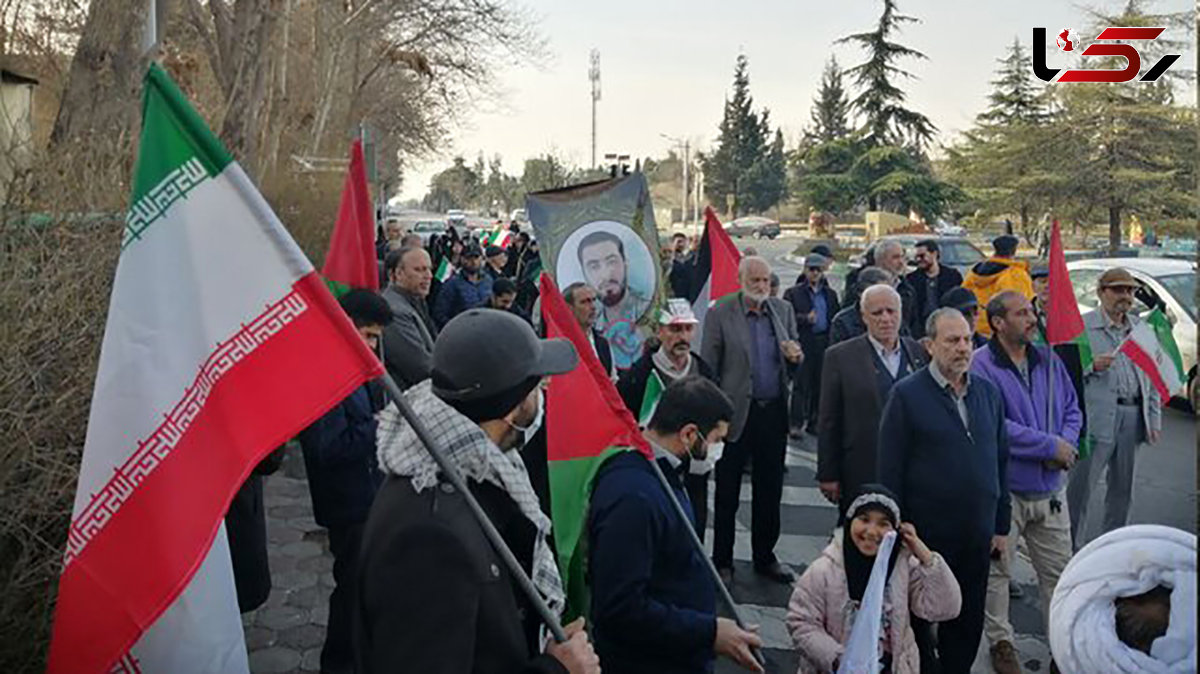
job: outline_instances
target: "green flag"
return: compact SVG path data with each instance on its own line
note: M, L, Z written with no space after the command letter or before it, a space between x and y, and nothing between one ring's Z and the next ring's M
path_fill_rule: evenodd
M1181 355L1173 335L1173 328L1164 313L1159 308L1155 308L1146 318L1147 322L1153 330L1158 341L1173 364L1179 381L1186 382L1187 378L1184 372Z
M648 377L639 414L639 422L642 427L647 427L653 415L665 387L656 369Z

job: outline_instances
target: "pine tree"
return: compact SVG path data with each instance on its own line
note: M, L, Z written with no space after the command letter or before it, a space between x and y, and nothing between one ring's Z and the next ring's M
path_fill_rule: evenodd
M1006 56L997 60L1000 64L996 79L992 80L993 90L989 95L990 107L978 116L978 122L986 124L1007 125L1017 123L1043 123L1047 116L1045 102L1040 92L1035 89L1029 66L1030 61L1018 40L1015 36Z
M868 60L845 72L852 76L862 91L852 102L852 107L862 118L864 139L869 147L910 144L923 148L931 141L936 129L932 122L922 114L903 107L907 95L892 82L892 75L914 76L894 65L899 58L908 57L923 59L928 58L922 53L889 40L904 23L918 22L917 18L897 13L896 0L884 0L884 10L874 31L842 37L838 43L856 43L868 52Z
M733 98L725 101L723 118L720 124L716 150L704 159L706 191L720 203L732 196L730 212L735 216L747 212L752 206L750 195L753 168L762 154L766 143L758 116L753 110L753 99L749 90L748 61L744 55L739 55L735 65Z
M835 57L831 57L823 73L821 88L815 100L811 113L812 129L806 133L808 143L822 143L844 137L850 133L849 119L850 102L842 83L842 72Z

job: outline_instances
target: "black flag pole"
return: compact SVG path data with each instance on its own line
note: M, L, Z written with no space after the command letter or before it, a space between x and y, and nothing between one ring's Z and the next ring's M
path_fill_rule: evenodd
M729 590L720 579L720 575L711 559L706 553L703 545L694 529L693 520L689 517L678 499L656 459L649 459L654 471L667 494L678 516L682 518L695 550L705 562L723 601L733 616L735 622L741 629L749 631L748 625L742 617L739 608L733 599ZM760 649L751 647L752 653L761 666L766 664L765 658Z
M416 435L449 481L464 497L470 510L494 549L501 557L504 564L558 643L567 642L567 636L558 618L550 608L486 514L469 488L457 467L447 459L443 450L411 407L391 375L385 372L381 379L383 384L404 418L412 427Z

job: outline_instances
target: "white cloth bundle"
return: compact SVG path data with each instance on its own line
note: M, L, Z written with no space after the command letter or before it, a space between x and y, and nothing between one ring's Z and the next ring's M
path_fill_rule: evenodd
M1062 574L1052 598L1050 612L1050 644L1056 662L1063 674L1179 674L1196 672L1197 565L1196 536L1174 528L1156 525L1134 525L1112 531L1092 541L1073 557ZM1149 656L1122 643L1117 637L1115 599L1143 594L1159 584L1171 588L1169 626L1166 634L1153 642Z
M886 534L878 549L861 605L853 623L838 670L838 674L878 674L881 668L880 657L880 644L884 604L884 593L888 579L888 568L893 548L897 543L895 530ZM853 506L848 512L854 512Z

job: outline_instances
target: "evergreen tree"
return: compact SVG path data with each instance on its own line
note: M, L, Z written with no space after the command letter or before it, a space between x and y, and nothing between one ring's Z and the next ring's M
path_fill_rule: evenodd
M733 96L725 101L723 118L720 124L716 147L712 153L704 157L705 189L719 204L732 198L730 211L733 216L743 214L753 207L750 191L755 163L759 161L766 144L758 116L753 110L753 99L749 90L748 61L744 55L738 55L735 66Z
M978 116L978 122L989 124L1040 123L1045 121L1047 114L1043 98L1035 88L1029 66L1030 61L1018 40L1015 36L1006 56L997 60L1000 64L996 79L992 80L993 90L989 95L990 107Z
M809 143L822 143L844 137L850 133L849 119L850 102L842 83L842 72L835 58L831 56L823 72L821 88L815 100L811 114L812 128L805 134Z
M884 10L876 28L870 32L855 34L839 39L839 43L856 43L869 53L866 61L848 70L846 74L853 76L861 91L851 104L863 121L862 132L869 147L910 144L923 149L931 140L937 129L925 115L903 107L907 95L892 82L893 75L913 76L895 65L896 60L906 57L923 59L927 58L923 53L891 41L903 23L918 22L917 18L897 13L896 0L884 0Z

